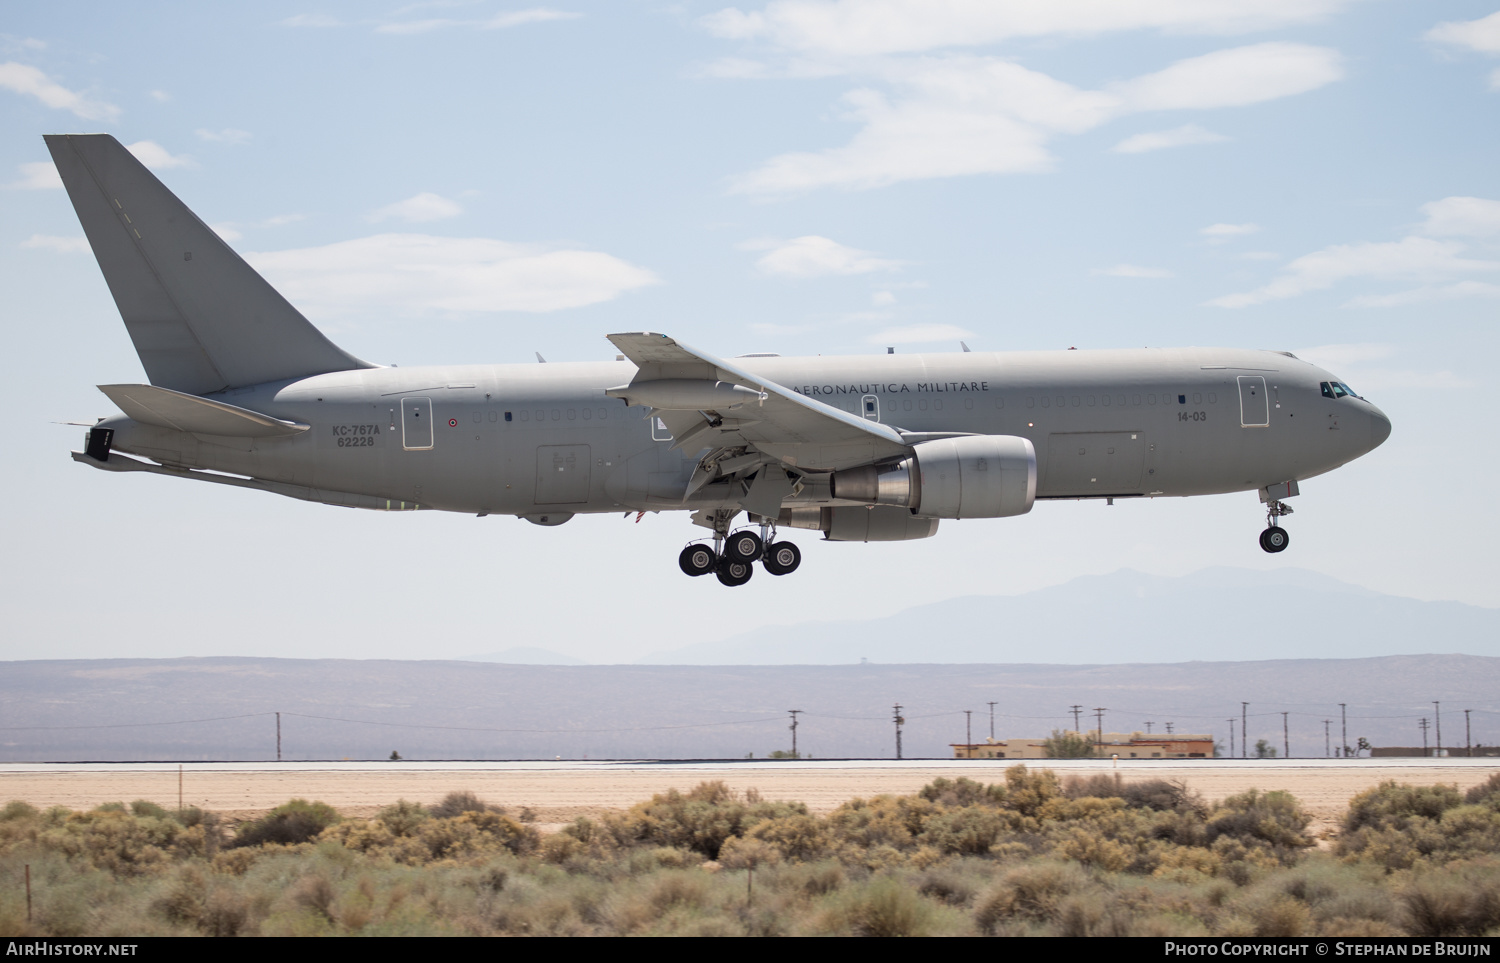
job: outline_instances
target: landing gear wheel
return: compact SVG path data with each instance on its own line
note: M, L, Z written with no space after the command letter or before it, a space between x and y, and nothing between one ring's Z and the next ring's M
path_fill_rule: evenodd
M1278 553L1286 549L1289 543L1289 535L1286 530L1279 527L1269 527L1261 533L1259 539L1261 548L1268 553Z
M753 574L754 569L751 563L724 558L720 560L716 573L718 579L722 584L732 587L743 585L749 581Z
M763 550L763 543L759 535L752 531L744 530L732 534L726 539L724 547L724 557L748 565L761 557Z
M795 544L790 542L773 542L765 552L762 563L767 572L773 575L780 576L789 574L797 569L801 561L801 553Z
M679 566L685 574L695 577L707 574L715 570L718 560L710 547L699 544L692 544L684 548L679 556Z

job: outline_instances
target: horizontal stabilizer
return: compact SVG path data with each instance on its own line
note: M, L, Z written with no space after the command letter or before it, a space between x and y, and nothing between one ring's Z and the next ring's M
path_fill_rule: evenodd
M336 347L111 135L49 135L44 138L148 377L153 384L194 394L371 366Z
M98 387L129 417L139 423L194 433L238 437L269 437L294 435L309 429L308 425L279 419L257 412L161 387L138 385L103 385Z

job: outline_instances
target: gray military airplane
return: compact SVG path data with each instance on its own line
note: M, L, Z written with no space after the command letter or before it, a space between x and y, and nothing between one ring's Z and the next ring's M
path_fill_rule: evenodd
M797 570L802 553L779 529L820 530L828 541L889 541L930 537L941 520L1021 515L1039 499L1106 499L1258 491L1269 521L1259 540L1265 552L1281 552L1289 542L1281 521L1302 480L1332 470L1380 445L1391 432L1388 417L1332 375L1286 352L1205 348L792 358L761 354L723 360L654 332L612 334L615 362L399 368L360 361L328 340L110 135L53 135L45 139L150 382L99 386L124 414L98 420L74 459L98 469L153 473L254 489L339 506L384 510L428 509L517 516L540 525L559 525L582 513L685 510L713 535L685 546L678 563L687 575L714 574L726 586L747 583L757 561L774 576Z

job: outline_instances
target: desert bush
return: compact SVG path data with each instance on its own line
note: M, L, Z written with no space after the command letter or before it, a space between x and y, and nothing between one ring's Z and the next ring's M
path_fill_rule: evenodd
M852 896L844 908L844 916L851 929L859 935L874 937L915 937L928 935L933 913L931 905L897 879L889 876L881 876Z
M491 812L505 814L505 808L486 803L473 792L465 790L450 792L438 803L427 808L427 813L436 818L449 818L472 812L482 813Z
M1419 876L1401 889L1398 898L1403 910L1402 921L1410 935L1431 937L1492 935L1500 926L1500 859L1488 858L1479 860L1455 862Z
M310 841L325 829L339 821L339 816L333 808L321 802L308 802L302 799L294 799L275 808L264 817L241 825L228 846L232 848L267 844L286 845Z
M1391 871L1406 869L1425 861L1444 862L1500 853L1500 805L1492 805L1486 793L1475 794L1481 803L1468 803L1453 786L1418 787L1388 782L1356 797L1351 803L1335 852L1348 860L1374 864Z
M1500 772L1491 775L1485 783L1471 788L1465 793L1465 802L1469 804L1486 804L1496 808L1500 808Z
M1005 788L999 785L985 785L964 776L954 780L940 778L925 786L916 794L921 798L945 808L976 806L996 806L1004 804Z
M653 796L649 802L637 804L627 814L606 819L604 825L619 845L649 844L688 848L711 860L716 859L725 841L731 837L743 835L748 828L763 820L808 813L804 804L760 801L750 802L737 797L722 780L701 783L686 795L675 790Z
M1285 865L1292 865L1313 842L1304 834L1310 819L1292 794L1281 791L1261 793L1253 789L1244 793L1226 798L1213 809L1205 827L1208 841L1212 846L1222 839L1230 839L1249 849L1264 850Z
M1001 922L1016 918L1035 921L1049 921L1055 918L1064 899L1073 893L1091 886L1088 876L1075 864L1047 861L1032 864L1012 870L1004 875L997 884L980 896L976 902L975 920L982 932L993 933Z

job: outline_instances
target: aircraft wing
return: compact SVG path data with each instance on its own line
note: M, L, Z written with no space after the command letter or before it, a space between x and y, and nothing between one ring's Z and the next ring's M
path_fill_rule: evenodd
M609 392L631 404L651 404L653 381L684 387L682 397L689 397L693 385L699 385L706 398L715 386L721 400L738 403L688 408L653 408L674 435L675 447L724 449L743 447L767 456L759 463L778 462L801 471L824 472L865 465L884 458L911 454L910 444L897 429L834 408L656 332L609 334L609 340L639 369L631 384ZM733 394L731 386L752 390Z

